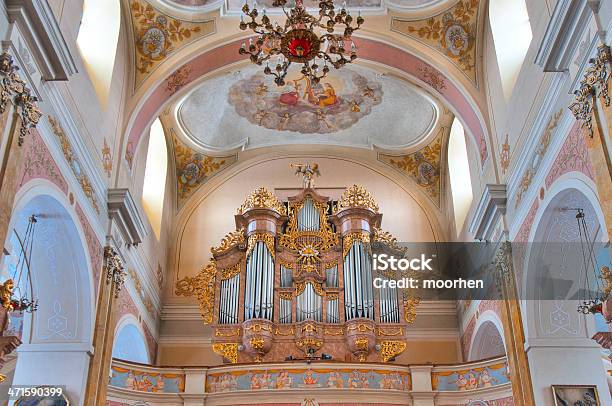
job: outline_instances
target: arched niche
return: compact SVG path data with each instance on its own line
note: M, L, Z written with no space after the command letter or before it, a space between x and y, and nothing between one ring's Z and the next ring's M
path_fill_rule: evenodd
M506 354L505 344L503 336L503 326L501 321L497 315L492 311L488 310L479 316L471 343L468 357L468 361L473 361L503 356Z
M132 315L126 315L118 322L115 333L112 351L112 357L123 360L145 364L150 364L150 359L149 354L144 333L137 319Z
M11 246L10 235L16 233L23 235L29 216L34 214L37 220L31 257L32 283L33 294L38 301L38 310L32 314L24 313L22 344L18 349L18 353L13 385L62 385L66 387L69 398L77 404L83 399L92 347L94 312L94 284L85 239L74 209L66 201L64 194L46 181L32 181L18 193L9 228L9 237L6 245Z
M576 295L581 285L577 278L583 267L580 251L580 236L574 208L580 208L584 210L591 241L606 241L605 229L602 225L602 214L596 195L590 192L583 182L566 177L553 184L546 199L538 210L527 248L526 266L523 277L523 291L521 295L526 339L526 351L528 356L536 404L553 405L550 385L560 382L567 384L596 384L604 405L612 402L601 358L601 349L591 338L595 331L593 317L577 313L578 300Z

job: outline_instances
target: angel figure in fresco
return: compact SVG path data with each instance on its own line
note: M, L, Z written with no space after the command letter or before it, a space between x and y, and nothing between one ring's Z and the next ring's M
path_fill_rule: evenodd
M304 383L304 385L309 386L317 385L318 383L318 381L314 374L312 370L307 370L304 375L303 381Z
M156 383L154 390L156 392L163 393L164 391L165 384L164 380L162 376L159 376Z
M134 375L132 371L129 371L125 380L124 387L127 389L137 390L137 386L136 381Z
M292 168L296 168L295 175L301 175L303 179L303 188L306 189L310 188L314 188L314 176L321 176L320 172L318 168L318 164L312 164L308 163L304 164L300 163L293 163L289 165Z
M271 375L267 372L269 371L264 371L260 379L260 389L269 389L271 384Z
M468 381L465 376L464 374L458 374L457 379L455 382L455 383L457 386L458 390L462 391L467 389Z
M261 389L260 378L259 380L259 375L255 373L255 374L252 375L251 380L251 389L254 390Z
M276 379L276 389L284 389L291 388L292 384L292 379L289 375L288 371L281 371L278 375Z
M473 389L477 389L478 387L478 381L475 374L472 372L471 371L468 375L468 384L466 385L466 389L470 390Z
M299 86L298 82L294 80L285 85L280 95L278 100L280 104L284 105L293 106L297 105L299 101Z
M357 371L353 371L350 375L349 377L348 384L349 388L353 389L362 388L366 388L368 387L367 380L367 376L366 378L364 373L363 375ZM364 382L364 378L365 380L365 385Z
M484 388L492 387L496 382L497 384L497 379L491 376L488 370L489 369L484 369L481 373L479 379L479 387Z
M342 378L339 372L338 372L333 371L329 373L328 381L327 383L329 388L335 388L340 389L344 387L344 383Z

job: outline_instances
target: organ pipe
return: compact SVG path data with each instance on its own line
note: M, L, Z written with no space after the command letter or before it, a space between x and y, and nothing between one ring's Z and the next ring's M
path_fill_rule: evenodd
M340 322L339 317L338 302L338 298L333 300L328 300L327 302L327 306L326 311L327 309L326 322L329 323L338 323Z
M264 318L272 321L273 309L273 293L274 271L274 260L266 245L263 241L257 241L252 251L247 259L246 272L245 306L244 313L245 320L256 318Z
M302 293L297 296L297 322L304 321L310 319L318 322L322 322L322 297L316 293L311 283L307 283Z
M374 318L374 309L371 260L368 252L363 242L359 241L354 241L344 260L345 292L345 312L347 321L354 318Z
M338 267L336 264L335 266L326 270L326 286L329 287L338 287Z
M311 198L307 198L304 202L298 213L297 224L298 222L298 231L316 231L320 229L320 214L313 202Z
M220 299L219 318L219 324L233 324L238 323L238 295L240 283L240 275L237 275L231 278L221 281Z

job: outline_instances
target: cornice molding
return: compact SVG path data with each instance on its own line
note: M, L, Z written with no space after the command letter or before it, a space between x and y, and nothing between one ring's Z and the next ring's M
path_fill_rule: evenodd
M536 63L544 68L544 72L567 72L571 63L571 59L579 45L581 36L586 28L591 17L591 10L586 1L576 0L559 0L556 5L552 16L542 41L536 59Z
M475 239L483 241L491 241L495 229L499 221L506 212L507 196L505 184L487 184L485 187L474 213L469 230L473 234Z
M138 209L128 188L122 188L120 189L109 189L107 193L107 202L109 218L116 224L126 244L130 246L136 246L141 243L146 235L146 230Z
M64 81L77 72L76 65L51 8L46 0L6 0L6 4L9 21L18 25L27 42L41 73L42 78L47 81Z

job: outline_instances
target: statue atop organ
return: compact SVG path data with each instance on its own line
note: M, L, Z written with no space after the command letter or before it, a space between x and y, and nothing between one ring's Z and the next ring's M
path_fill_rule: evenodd
M354 185L348 187L337 201L319 194L309 178L301 192L283 202L265 188L258 188L247 198L235 216L236 229L223 238L219 246L211 248L212 256L210 263L197 276L178 281L177 294L197 296L204 322L213 326L213 349L229 363L244 362L281 361L287 359L331 358L346 361L390 361L406 349L406 326L414 321L417 299L398 289L373 289L372 243L383 243L395 248L395 239L380 229L382 215L374 198L364 188ZM317 168L308 164L301 168Z

